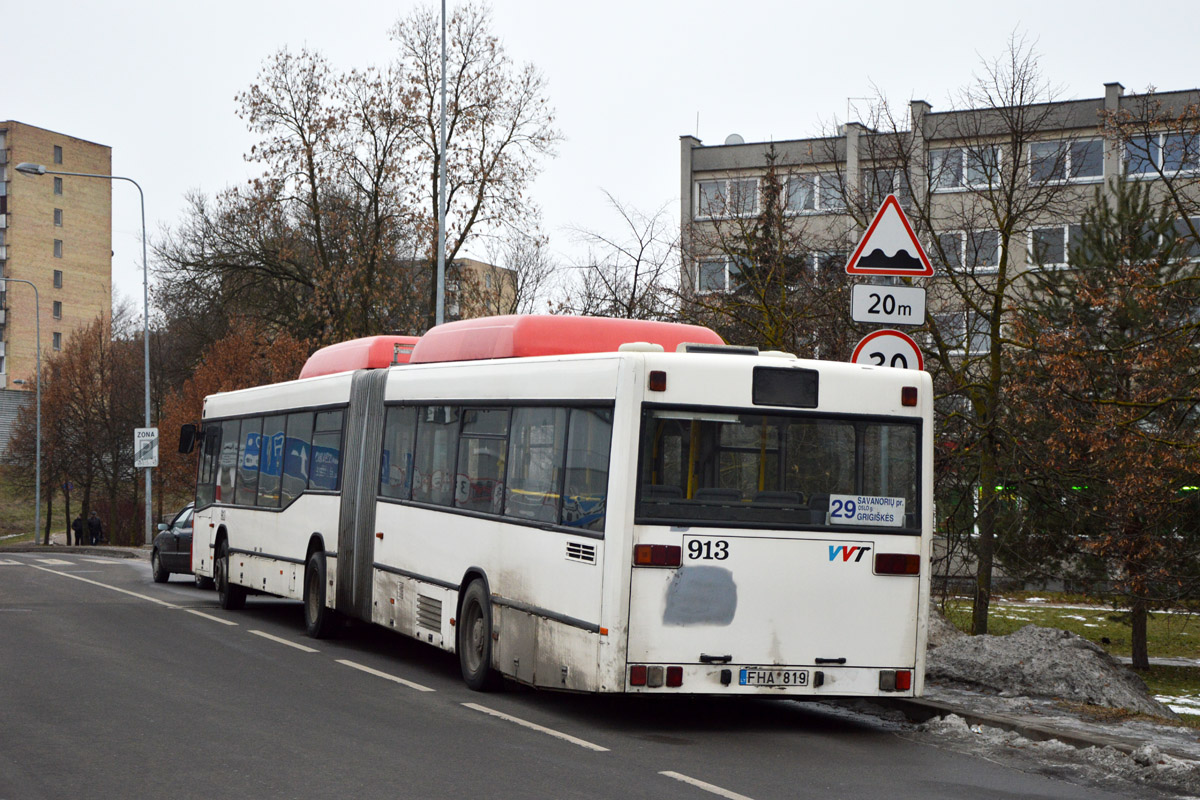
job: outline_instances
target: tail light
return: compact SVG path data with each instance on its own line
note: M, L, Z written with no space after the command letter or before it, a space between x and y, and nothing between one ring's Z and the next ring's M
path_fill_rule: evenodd
M633 665L630 669L630 685L637 686L645 686L647 679L647 669L646 665Z
M916 386L903 386L901 392L902 405L908 407L913 407L917 405L918 397L918 391Z
M681 546L669 545L661 545L639 544L634 547L634 565L639 566L672 567L680 567L682 551Z
M886 575L920 575L920 556L913 554L883 553L875 554L874 570L875 574Z
M897 670L889 670L881 670L879 674L879 687L880 691L888 692L901 691L909 691L912 687L912 671L907 669Z
M683 666L648 665L639 664L629 666L629 685L637 687L657 688L665 686L672 688L681 687L683 682Z

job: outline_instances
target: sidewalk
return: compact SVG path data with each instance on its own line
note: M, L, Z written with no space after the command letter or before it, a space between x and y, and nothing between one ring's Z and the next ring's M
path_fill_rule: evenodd
M51 533L49 545L25 543L8 545L0 543L0 552L51 553L70 553L94 555L102 555L126 558L138 558L149 559L151 546L147 545L136 547L105 545L94 545L66 546L66 532Z

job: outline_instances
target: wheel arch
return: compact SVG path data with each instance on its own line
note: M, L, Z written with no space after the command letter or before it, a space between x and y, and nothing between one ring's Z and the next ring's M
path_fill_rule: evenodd
M481 580L490 603L492 595L490 588L490 584L485 571L482 567L472 566L465 571L458 588L455 612L455 621L461 617L463 597L469 585L476 580Z

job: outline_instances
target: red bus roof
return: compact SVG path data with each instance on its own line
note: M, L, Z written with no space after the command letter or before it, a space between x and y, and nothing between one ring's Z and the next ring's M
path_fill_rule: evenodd
M422 363L602 352L615 352L622 343L647 342L660 345L667 351L675 351L680 343L725 344L718 334L706 327L676 323L596 317L540 315L510 315L463 320L434 327L421 337L412 354L411 363Z
M398 364L408 363L419 337L412 336L382 335L361 338L335 344L319 349L310 356L300 373L300 379L366 368L383 368Z

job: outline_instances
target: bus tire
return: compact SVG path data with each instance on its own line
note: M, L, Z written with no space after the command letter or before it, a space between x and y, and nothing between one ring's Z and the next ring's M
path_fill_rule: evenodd
M214 583L213 578L199 575L197 573L194 577L196 588L203 590L212 590L215 584Z
M235 584L230 581L229 550L227 540L222 540L214 566L215 570L215 581L220 607L227 610L238 610L245 606L246 595L246 588Z
M324 554L320 552L315 552L310 555L306 567L304 581L304 617L307 636L318 639L328 638L333 633L335 626L335 612L326 606L327 572Z
M151 556L152 576L155 583L166 583L169 579L169 571L163 565L158 550L154 549Z
M490 598L482 580L476 579L470 583L464 593L458 623L456 627L457 637L456 644L463 680L470 689L477 691L493 691L500 687L501 677L491 668L492 632L492 619Z

